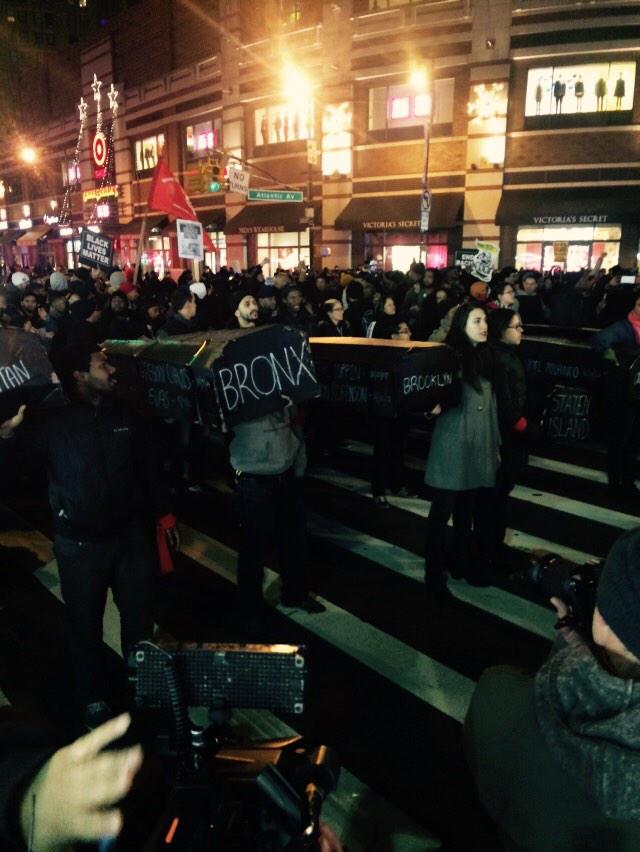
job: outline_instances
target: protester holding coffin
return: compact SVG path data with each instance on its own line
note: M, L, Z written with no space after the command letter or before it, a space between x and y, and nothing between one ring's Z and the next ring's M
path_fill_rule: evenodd
M452 575L465 578L475 585L487 585L487 552L482 530L475 530L480 557L472 561L470 548L475 497L479 488L491 488L495 485L500 443L496 404L492 384L494 376L492 353L486 345L488 336L487 317L484 308L469 303L458 306L445 342L458 353L462 383L462 396L459 404L440 412L438 405L433 413L438 414L427 461L425 481L434 490L427 528L426 565L425 582L432 591L446 592L445 572L449 563ZM448 563L445 540L448 521L453 513L453 559Z
M152 630L151 593L157 558L153 543L156 524L175 535L175 519L169 512L168 496L149 432L126 406L113 397L115 370L98 349L89 345L66 348L60 355L56 365L71 404L41 412L23 426L24 409L0 427L0 451L4 455L24 446L29 458L43 458L47 467L54 542L62 593L69 614L78 693L87 727L95 727L112 714L107 703L109 692L102 655L102 622L108 588L112 588L120 612L122 648L125 659L128 647L149 636Z
M241 541L238 553L238 584L239 606L242 615L252 621L260 618L263 605L263 568L268 547L275 540L278 545L282 583L281 604L313 613L323 612L325 607L309 596L306 573L306 522L303 481L306 465L306 448L297 408L283 395L281 408L273 413L234 425L229 445L230 461L234 473L238 515L241 531ZM253 328L257 325L258 309L255 297L238 291L232 303L240 328Z

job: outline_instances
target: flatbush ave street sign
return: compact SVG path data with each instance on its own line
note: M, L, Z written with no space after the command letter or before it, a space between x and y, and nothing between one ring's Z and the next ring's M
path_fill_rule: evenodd
M277 190L265 190L249 189L247 196L248 200L259 201L301 202L303 201L303 191Z

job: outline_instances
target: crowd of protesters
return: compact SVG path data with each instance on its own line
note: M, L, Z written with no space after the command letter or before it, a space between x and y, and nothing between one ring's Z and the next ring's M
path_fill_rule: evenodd
M149 271L134 282L134 269L52 271L46 276L31 275L28 270L11 270L0 284L0 326L37 334L60 372L72 406L45 416L26 433L31 453L41 450L48 470L56 553L64 599L70 611L77 679L87 727L94 728L112 716L99 658L106 590L112 586L121 615L123 649L151 632L152 561L148 531L156 524L158 537L177 545L175 517L154 444L120 403L112 402L113 371L99 345L103 340L163 340L183 333L281 323L312 336L446 342L459 356L460 398L429 413L434 426L424 477L432 493L425 548L425 584L434 597L449 597L447 573L481 587L504 575L508 496L522 473L538 425L527 420L525 371L517 352L526 326L549 325L593 328L593 347L618 365L640 346L640 300L634 282L624 283L621 268L544 275L505 267L487 283L456 267L435 271L415 262L407 273L328 269L313 275L304 266L267 277L260 265L241 273L205 269L199 282L186 270L176 279ZM242 533L238 561L239 600L244 615L259 622L264 607L262 584L264 550L275 533L282 558L282 604L317 615L325 607L309 594L304 567L304 505L302 481L306 465L305 438L297 410L291 404L275 414L236 427L228 443ZM373 433L372 495L376 509L388 509L387 492L408 493L401 473L409 419L375 417L370 419ZM632 404L616 419L615 468L610 458L610 483L616 488L633 489L638 411ZM191 427L173 423L170 442L184 448L177 465L184 463L192 437ZM23 429L24 409L1 426L8 446ZM446 527L452 516L454 532L451 549ZM90 518L82 505L94 506Z

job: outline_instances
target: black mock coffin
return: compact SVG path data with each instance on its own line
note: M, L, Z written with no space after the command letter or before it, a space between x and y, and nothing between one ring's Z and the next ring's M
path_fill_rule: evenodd
M165 418L197 421L227 427L266 415L282 408L284 398L299 404L320 394L307 339L300 331L275 324L261 328L201 332L157 341L106 341L105 346L110 362L116 365L119 393L143 413L160 415Z
M31 410L64 404L65 400L58 379L48 358L47 353L38 335L16 328L0 328L0 423L17 414L20 405L26 404Z
M355 338L323 338L310 338L311 349L321 389L321 399L327 404L361 410L366 413L384 417L430 412L439 402L453 403L459 396L458 365L456 355L449 347L435 343Z

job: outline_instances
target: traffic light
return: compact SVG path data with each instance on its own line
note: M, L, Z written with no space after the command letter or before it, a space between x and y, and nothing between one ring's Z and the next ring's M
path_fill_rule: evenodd
M208 188L209 192L217 192L221 191L223 178L222 174L223 170L219 160L214 160L211 164L211 168L209 172L209 183Z

